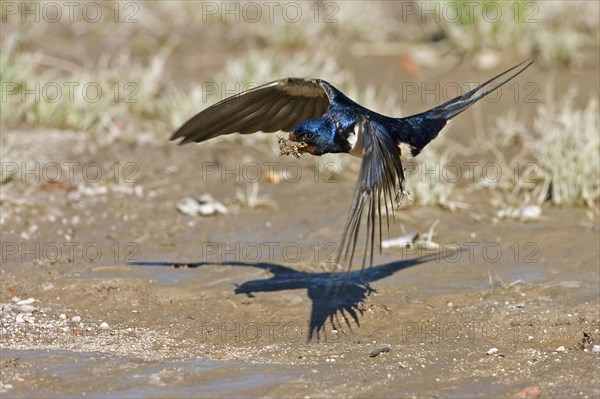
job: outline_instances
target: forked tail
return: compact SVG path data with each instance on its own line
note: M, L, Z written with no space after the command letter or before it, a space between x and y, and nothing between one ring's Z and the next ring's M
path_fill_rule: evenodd
M507 70L492 78L465 94L452 99L426 112L430 116L449 120L465 110L473 104L487 95L496 90L511 80L522 72L532 64L534 60L527 60ZM518 68L518 71L500 83L478 94L477 93L490 83L499 78Z
M460 96L454 98L442 104L422 113L404 118L400 118L401 122L408 123L412 129L404 134L401 134L400 141L409 143L413 148L412 155L417 155L428 143L434 139L450 119L464 111L479 100L502 86L527 69L533 62L533 60L527 60L493 77L472 90ZM484 88L493 81L506 75L515 70L518 70L501 82L487 89Z

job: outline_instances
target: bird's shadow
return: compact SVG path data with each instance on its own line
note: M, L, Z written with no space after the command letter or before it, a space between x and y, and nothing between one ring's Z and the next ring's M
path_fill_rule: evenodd
M322 272L308 272L298 271L286 266L273 263L261 262L225 262L221 263L207 262L184 263L172 262L130 262L129 265L150 266L183 267L216 266L220 265L227 266L254 267L268 271L273 275L268 278L248 281L236 286L234 290L235 294L244 294L251 296L258 292L269 292L298 289L306 289L308 296L312 302L312 306L308 329L307 340L319 340L328 319L335 330L343 330L344 326L351 330L354 324L360 327L360 317L363 313L363 306L367 298L374 290L370 287L371 283L389 276L400 270L430 261L428 256L413 259L397 261L356 271Z

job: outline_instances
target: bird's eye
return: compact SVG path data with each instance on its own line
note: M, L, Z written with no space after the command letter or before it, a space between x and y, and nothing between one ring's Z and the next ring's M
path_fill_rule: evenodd
M309 132L304 135L304 136L306 140L312 140L314 138L314 134L310 132Z

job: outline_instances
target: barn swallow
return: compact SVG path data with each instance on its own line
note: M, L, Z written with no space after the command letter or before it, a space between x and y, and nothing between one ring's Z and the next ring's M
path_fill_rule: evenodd
M389 211L405 194L405 178L402 162L419 154L428 143L432 141L450 120L487 95L496 90L521 73L532 64L534 60L527 60L503 72L464 94L422 113L402 118L384 116L359 105L329 83L320 79L289 78L275 81L229 97L202 111L189 120L172 135L171 140L182 138L180 144L205 141L218 136L234 133L250 134L258 131L269 132L284 131L289 132L289 142L296 143L295 150L299 153L308 153L318 156L328 153L345 153L362 158L358 179L337 254L336 263L344 263L351 268L356 249L362 218L366 218L366 239L361 268L372 266L376 236L381 250L383 220L389 232ZM504 78L502 82L486 87L499 78ZM385 221L381 216L385 211Z

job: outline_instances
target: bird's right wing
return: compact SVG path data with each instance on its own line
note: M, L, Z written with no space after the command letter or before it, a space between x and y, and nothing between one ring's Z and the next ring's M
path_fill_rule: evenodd
M372 266L375 246L376 234L378 241L378 245L381 251L382 229L382 207L385 211L385 219L389 231L389 216L399 195L404 193L405 178L400 157L401 151L393 136L381 124L364 117L357 122L359 131L358 137L362 137L364 147L359 175L337 256L336 263L343 262L350 270L355 253L358 240L362 217L366 210L366 238L362 260L362 267Z
M202 111L189 120L172 135L171 140L183 138L180 144L191 142L201 142L218 136L237 132L242 133L288 131L294 126L306 120L321 117L327 110L331 101L338 91L325 81L313 79L288 78L269 83L227 98Z

